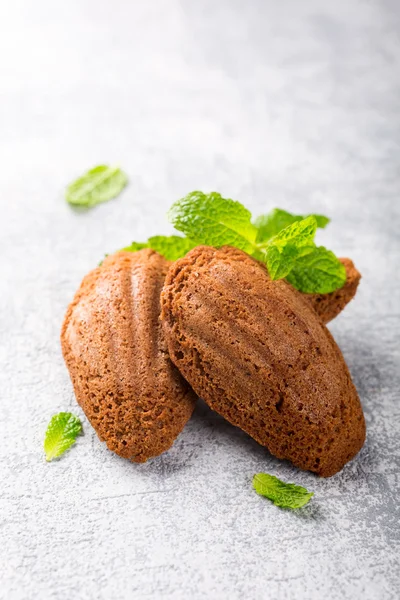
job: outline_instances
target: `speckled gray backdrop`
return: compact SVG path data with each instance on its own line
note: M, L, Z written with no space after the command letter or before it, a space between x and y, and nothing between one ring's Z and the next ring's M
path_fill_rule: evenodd
M397 0L368 1L268 0L112 0L14 0L0 5L0 279L1 389L0 597L6 599L185 599L386 600L400 598L399 535L400 397L399 339L400 119L400 6ZM356 301L330 326L346 357L365 408L369 438L360 455L337 476L324 481L272 458L268 452L201 404L170 452L144 465L130 464L109 453L84 420L85 434L62 460L46 465L42 450L43 434L51 414L64 409L78 411L57 340L64 311L83 275L107 253L133 240L171 231L163 216L171 202L194 189L215 190L244 202L257 214L278 205L294 211L327 213L333 220L322 239L340 255L352 256L364 277ZM86 168L103 161L122 164L132 181L121 197L86 214L76 214L63 202L63 186ZM251 491L251 475L263 470L314 489L315 497L306 509L293 513L280 510Z

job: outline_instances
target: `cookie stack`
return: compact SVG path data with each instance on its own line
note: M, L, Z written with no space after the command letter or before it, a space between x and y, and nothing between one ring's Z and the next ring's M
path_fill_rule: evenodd
M355 294L360 276L350 259L342 259L347 275L346 285L332 294L310 295L300 293L284 280L271 281L264 266L240 250L231 247L215 248L200 245L172 265L151 249L113 254L86 276L67 311L61 333L62 350L73 384L77 400L100 438L114 452L138 463L167 451L191 416L198 396L231 423L241 428L276 456L325 477L333 475L358 453L365 440L365 422L359 399L341 352L325 325L340 312Z

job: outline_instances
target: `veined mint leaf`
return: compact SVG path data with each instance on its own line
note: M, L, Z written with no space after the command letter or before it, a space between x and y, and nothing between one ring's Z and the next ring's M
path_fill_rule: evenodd
M300 221L310 216L314 216L317 222L317 226L320 228L325 228L330 221L328 217L316 214L302 216L293 214L281 209L275 208L268 214L259 216L254 222L254 224L258 229L256 241L261 242L265 241L276 235L283 229L295 222Z
M295 509L300 508L307 504L314 494L309 492L306 488L290 483L286 483L274 476L264 473L259 473L254 475L253 480L253 487L257 493L271 500L277 506L284 508Z
M52 417L47 428L45 436L44 447L47 461L51 461L61 455L75 443L76 437L82 432L82 426L79 418L71 413L65 412L60 412Z
M317 227L317 223L314 216L310 216L302 220L296 222L282 230L268 242L268 245L274 244L275 245L285 245L289 243L294 244L299 247L306 246L312 241L315 235Z
M281 247L273 245L265 249L265 254L261 256L261 260L266 263L269 275L272 280L278 280L286 277L294 266L295 262L299 255L298 248L294 245L288 244Z
M346 281L346 270L344 266L334 254L334 253L321 246L316 248L310 253L305 256L299 258L290 272L287 276L287 280L297 289L305 293L318 293L323 294L330 293L342 287Z
M255 249L254 244L258 230L251 222L251 214L243 205L236 201L224 198L218 193L214 192L207 194L195 191L173 204L168 214L169 219L176 229L182 232L197 244L203 244L218 247L225 245L231 245L251 254Z
M186 255L196 244L191 239L173 235L171 236L154 236L149 238L148 242L142 243L133 242L130 246L123 248L123 250L133 252L146 248L150 248L157 252L166 258L167 260L174 261Z
M128 181L126 174L118 167L110 167L106 165L100 165L91 169L84 174L68 186L66 190L66 200L72 205L84 207L88 208L116 197L126 185Z
M280 279L285 277L289 274L298 258L312 252L315 246L313 240L317 227L316 219L312 216L296 222L281 231L264 245L258 245L264 249L264 262L266 263L269 274L272 280ZM259 251L255 252L259 257Z

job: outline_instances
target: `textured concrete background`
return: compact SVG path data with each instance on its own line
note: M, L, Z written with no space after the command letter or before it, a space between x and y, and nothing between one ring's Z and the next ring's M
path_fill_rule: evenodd
M67 2L15 0L0 5L0 268L1 348L0 597L7 599L244 599L397 599L400 595L399 475L400 471L399 265L400 81L400 9L397 0L370 1L176 0L71 0ZM131 241L170 231L164 215L171 202L193 189L214 190L243 201L257 214L278 205L294 211L327 213L334 221L320 237L340 255L352 256L364 277L356 301L330 326L346 357L364 405L368 427L368 442L358 457L334 478L325 481L272 458L267 451L200 404L193 418L170 452L140 467L109 454L84 420L85 434L62 460L46 465L41 445L50 415L68 408L79 414L57 340L64 311L83 275L107 253ZM86 168L103 161L122 164L132 182L120 198L84 214L75 214L63 200L63 187ZM316 496L306 509L293 513L280 510L251 491L251 475L261 470L306 485Z

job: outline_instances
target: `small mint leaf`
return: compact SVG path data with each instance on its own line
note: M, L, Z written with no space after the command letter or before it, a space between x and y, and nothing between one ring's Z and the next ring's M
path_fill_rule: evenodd
M196 244L188 238L174 235L170 236L151 236L146 243L140 243L134 242L130 245L121 250L132 252L136 252L144 248L150 248L166 258L168 261L174 261L186 255L190 250L194 248Z
M122 248L121 251L124 251L135 252L145 248L148 248L149 246L147 242L142 243L140 242L132 242L129 246Z
M254 222L254 224L258 229L256 241L259 243L267 240L279 233L283 229L287 227L295 222L300 221L310 216L314 216L317 222L317 226L324 229L330 220L327 216L317 214L304 216L296 215L281 209L275 208L268 214L259 216Z
M76 437L82 432L82 426L79 418L71 413L65 412L60 412L52 417L47 428L45 436L44 447L47 461L51 461L61 455L75 443Z
M313 294L311 293L327 294L343 287L346 281L346 270L344 266L334 254L334 253L321 246L316 248L310 253L305 256L299 258L290 272L287 276L287 279L291 285L304 293Z
M286 277L290 272L299 258L313 251L314 247L313 239L317 228L317 223L315 217L311 216L301 221L297 221L281 231L264 245L264 262L266 263L269 274L272 280L276 280ZM259 253L256 250L257 258Z
M300 221L297 221L289 226L282 230L268 242L268 244L283 245L290 243L295 245L298 247L309 245L315 235L317 227L317 223L314 216L310 216Z
M255 249L254 244L258 230L251 222L251 214L243 205L236 201L224 198L218 193L214 192L207 194L195 191L174 203L168 213L169 219L176 229L180 231L199 245L203 244L218 247L230 245L241 249L251 254Z
M118 195L127 184L128 180L126 174L118 167L110 167L106 165L101 165L92 168L69 185L66 190L66 199L71 205L89 208L114 198Z
M174 235L170 236L154 236L149 238L148 243L149 247L156 251L170 261L174 261L184 256L197 245L194 242L188 238Z
M288 244L282 247L272 245L266 249L265 256L265 261L267 265L268 272L272 280L278 280L287 276L294 265L296 259L299 255L298 250L294 245Z
M259 473L254 475L253 480L253 487L257 493L269 499L277 506L282 508L295 509L300 508L307 504L314 494L309 492L306 488L292 483L286 483L274 476L264 473Z
M331 220L330 218L323 215L317 214L307 215L309 216L314 216L317 222L317 224L318 228L322 228L323 229L329 224Z

